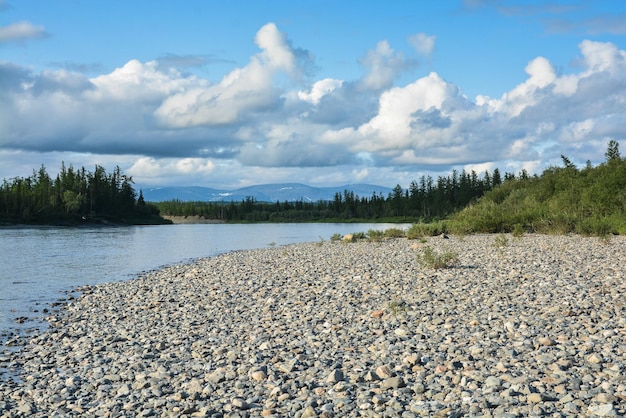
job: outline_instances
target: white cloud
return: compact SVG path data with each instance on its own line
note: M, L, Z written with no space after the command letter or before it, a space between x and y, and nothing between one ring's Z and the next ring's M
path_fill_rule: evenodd
M378 151L392 149L398 149L416 145L424 145L424 138L417 138L414 123L420 123L419 117L416 112L434 109L441 110L445 100L456 95L457 90L434 73L428 75L406 86L393 88L383 93L380 97L378 114L367 123L358 128L358 133L364 138L359 144L355 145L355 149L370 151Z
M235 186L288 179L301 182L328 181L336 184L364 181L394 185L406 179L406 185L421 172L445 172L453 167L487 167L536 168L565 154L577 161L602 157L602 146L609 140L626 138L623 110L626 106L626 52L611 43L582 41L577 66L567 74L559 75L548 58L538 57L526 64L527 79L498 98L479 96L474 100L466 97L458 86L434 72L400 85L398 75L415 65L383 40L360 61L367 71L360 80L340 80L330 77L311 79L302 76L301 50L294 49L273 23L260 28L254 39L260 50L244 65L229 72L217 83L177 70L175 66L132 60L111 72L90 78L65 70L33 70L0 60L0 134L2 155L41 155L44 162L69 156L90 165L95 161L121 162L128 173L145 184L206 184ZM4 163L0 165L0 178L18 167Z
M363 86L367 89L378 90L390 87L397 76L408 68L414 64L407 61L402 52L395 52L387 41L379 41L375 49L368 51L360 61L360 63L369 70L361 80Z
M520 84L512 90L504 94L501 100L489 102L495 111L507 113L510 117L517 116L526 108L535 104L540 97L536 94L537 90L541 89L546 87L555 81L557 77L554 69L551 63L543 57L538 57L533 60L526 66L525 70L529 77L525 82Z
M586 75L595 72L607 71L614 74L626 65L626 51L621 51L613 44L584 40L579 46L580 50L583 55L583 61L587 69Z
M343 81L329 78L325 78L314 83L310 91L310 92L299 91L297 95L299 99L310 103L315 105L318 104L322 97L338 88L342 85Z
M419 33L409 36L408 41L413 46L417 53L426 57L430 58L435 48L436 36L432 35L428 35L424 33Z
M134 177L139 178L145 183L153 183L156 179L169 178L186 178L193 177L200 178L215 172L215 165L211 160L199 158L183 158L179 159L169 158L164 158L158 159L151 157L140 157L127 169L127 173Z
M256 112L275 108L280 98L281 91L272 85L274 75L281 71L292 76L297 76L297 61L293 50L284 36L272 22L262 27L257 34L254 42L263 50L253 57L245 67L236 69L228 74L217 85L197 87L169 96L154 113L158 121L167 127L182 128L204 125L213 125L228 124L244 120L247 112Z
M149 103L159 103L170 95L175 94L190 88L207 85L206 81L198 79L194 76L183 77L177 70L171 69L167 72L160 71L158 61L143 63L137 60L131 60L121 67L108 74L95 77L89 80L98 88L88 93L89 99L100 100L131 101Z
M39 25L35 25L27 21L23 21L0 27L0 42L22 42L31 39L39 39L47 37L48 35L44 27Z

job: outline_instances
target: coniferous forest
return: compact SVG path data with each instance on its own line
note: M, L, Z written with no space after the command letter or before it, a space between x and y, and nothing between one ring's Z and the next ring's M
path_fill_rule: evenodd
M123 174L118 166L110 174L102 167L97 165L92 173L84 168L74 169L71 165L67 167L63 164L59 173L54 179L50 177L43 165L28 178L15 177L9 181L4 178L0 192L0 222L6 223L76 225L85 223L122 224L155 224L168 222L160 217L157 206L145 203L141 192L137 195L132 185L132 178Z
M432 227L424 229L434 233L449 232L454 233L507 232L572 233L588 235L626 234L626 159L621 157L618 142L612 140L608 144L604 162L594 167L588 161L584 168L578 168L565 156L561 156L562 165L549 167L540 174L530 175L526 172L501 174L499 168L479 176L474 172L456 172L436 178L422 177L405 189L398 185L388 196L377 195L360 197L349 191L336 194L333 201L309 202L258 202L250 198L243 201L230 203L169 201L156 203L161 212L166 215L197 216L231 222L274 222L347 221L431 223Z
M511 179L487 193L476 203L449 217L449 226L454 229L470 232L535 232L556 234L573 233L588 235L607 236L613 234L626 234L626 158L621 158L618 141L610 141L604 156L606 161L594 167L588 160L584 168L578 168L565 156L561 156L562 166L546 168L540 176L535 176L525 179Z
M77 224L84 222L112 222L142 224L166 222L160 215L181 216L196 216L227 222L380 222L437 223L436 232L468 233L477 232L507 232L578 233L588 235L626 234L626 159L621 158L617 141L609 141L604 162L594 167L589 161L583 169L576 166L565 156L561 156L562 166L547 167L540 175L529 175L525 172L501 174L499 168L482 174L452 171L450 175L437 177L423 176L404 189L398 184L389 195L359 196L348 190L336 194L332 201L261 202L249 197L240 202L185 202L178 200L159 202L145 202L140 190L138 197L132 186L132 178L125 176L117 166L112 173L97 165L94 172L62 166L57 178L51 179L43 166L29 177L4 180L0 192L0 223Z
M359 196L349 190L345 190L341 193L336 193L332 201L304 202L306 201L261 202L249 197L240 202L185 202L178 200L160 202L156 204L162 214L176 216L197 216L229 222L357 222L414 222L422 220L428 221L445 217L463 208L480 197L487 191L502 183L503 179L499 170L495 169L492 173L486 172L480 177L473 171L469 173L463 171L459 174L455 169L449 176L440 176L436 180L429 176L423 176L417 181L412 181L408 189L404 189L398 184L388 196L374 193L370 196ZM509 173L504 178L516 177Z

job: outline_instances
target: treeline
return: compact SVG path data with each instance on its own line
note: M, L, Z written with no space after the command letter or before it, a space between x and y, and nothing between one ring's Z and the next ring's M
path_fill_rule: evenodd
M566 156L562 156L563 166L547 168L541 175L530 178L507 181L485 194L478 204L472 205L451 217L447 227L452 232L456 230L470 232L534 232L564 234L569 233L604 236L611 234L626 234L626 159L620 157L619 144L615 141L610 141L605 155L606 161L593 168L589 161L583 169L577 168Z
M132 178L122 173L119 167L109 174L102 166L96 165L94 172L87 171L84 167L78 169L62 164L60 172L54 179L50 177L43 165L29 177L16 177L10 180L4 179L0 191L0 221L6 223L47 224L75 224L83 222L158 223L165 222L159 215L158 208L151 204L146 204L141 193L137 194L132 186L133 182Z
M455 170L449 176L440 176L436 180L429 176L423 176L417 181L413 181L407 190L398 185L386 196L375 193L371 196L359 196L347 189L342 193L336 193L332 201L307 202L303 201L287 202L261 202L249 197L240 202L186 202L174 200L155 203L162 214L174 216L197 216L229 222L300 222L323 221L355 221L359 220L376 221L428 221L445 217L465 207L504 181L516 178L513 173L506 173L503 178L499 170L495 169L492 173L486 172L480 177L474 170L469 173L463 170L460 174ZM528 178L524 170L518 177Z

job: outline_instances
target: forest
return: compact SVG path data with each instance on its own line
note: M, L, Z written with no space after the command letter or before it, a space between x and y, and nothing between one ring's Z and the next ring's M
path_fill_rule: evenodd
M140 190L138 196L132 185L132 178L124 175L118 166L112 173L97 165L94 172L63 166L55 179L50 178L44 166L27 178L15 178L10 181L4 180L0 189L0 223L59 224L75 225L84 222L106 222L134 224L168 223L160 215L195 216L227 222L397 222L432 225L426 229L434 233L449 232L454 233L507 232L573 233L592 235L626 234L626 159L621 157L618 142L611 140L608 144L604 162L594 167L589 161L580 169L565 156L561 156L563 166L550 166L541 173L530 176L527 172L501 174L499 168L479 175L475 172L453 171L447 176L422 176L404 189L398 184L389 195L359 196L348 190L336 194L331 201L260 202L250 197L240 202L185 202L178 200L146 203Z
M50 177L43 165L28 178L16 177L10 180L4 179L0 188L0 224L42 224L71 225L100 223L101 224L159 224L168 222L160 216L157 207L144 201L141 190L138 197L133 187L133 179L122 173L118 166L110 173L97 164L93 173L84 168L78 169L62 164L60 172L54 179Z
M586 235L626 234L626 159L621 158L618 142L611 140L608 144L604 162L594 167L589 161L580 169L562 154L562 166L550 166L540 174L529 175L525 170L517 174L507 173L502 176L499 168L479 176L473 171L469 173L452 171L451 175L434 178L422 176L405 190L398 184L389 195L356 196L348 190L336 194L333 201L307 202L258 202L251 198L238 202L182 202L177 200L155 203L165 215L198 216L231 222L399 222L429 225L423 229L433 234L444 232L464 234L469 233L529 232L550 233L576 233Z
M534 232L554 234L575 233L583 235L606 236L614 234L626 235L626 159L621 157L618 142L611 140L608 144L604 162L594 167L589 162L581 169L577 167L565 156L561 156L562 166L546 168L540 176L535 176L524 179L512 179L489 191L475 204L469 206L449 217L446 227L452 232Z
M304 202L306 201L261 202L249 197L240 202L186 202L174 200L155 203L162 214L176 216L197 216L229 222L385 222L406 222L429 221L445 217L465 207L499 184L503 179L498 168L491 173L485 172L480 178L474 170L470 173L463 171L459 174L455 169L449 176L440 176L436 180L429 176L423 176L417 181L411 182L408 189L404 189L398 184L388 196L375 193L371 196L359 196L348 190L335 194L333 201ZM504 180L516 177L511 172L504 175ZM527 178L527 173L523 172L519 175Z

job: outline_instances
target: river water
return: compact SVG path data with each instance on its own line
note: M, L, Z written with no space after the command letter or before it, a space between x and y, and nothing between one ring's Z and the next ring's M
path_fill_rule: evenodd
M32 228L0 228L0 337L6 337L14 333L26 333L46 327L42 319L47 316L56 302L66 300L78 286L127 280L144 272L168 265L236 250L259 248L303 242L328 241L334 233L366 232L370 229L384 230L393 227L407 229L408 225L376 224L178 224L155 226L73 228L42 227Z

